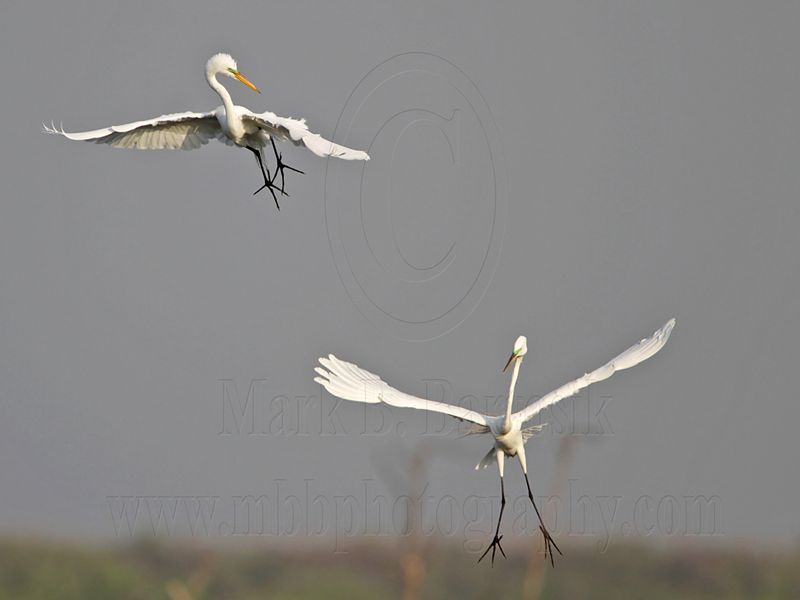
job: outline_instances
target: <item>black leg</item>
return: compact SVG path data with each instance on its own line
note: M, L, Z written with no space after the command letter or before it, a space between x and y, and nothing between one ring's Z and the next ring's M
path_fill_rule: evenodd
M549 553L551 566L554 567L553 547L563 556L563 554L555 542L544 524L540 513L534 499L528 479L527 473L524 473L529 496L540 522L539 528L544 537L545 547L545 558L546 560Z
M278 154L274 139L271 135L270 139L276 161L276 171L272 181L277 178L279 172L281 176L281 185L279 189L282 194L287 195L284 189L285 184L284 169L288 169L297 173L304 174L304 172L283 163L282 158L282 154Z
M503 536L499 535L499 531L503 513L506 502L504 491L504 480L502 476L500 477L501 489L501 508L494 537L491 543L480 557L478 561L479 562L485 557L490 549L492 552L492 567L494 562L496 551L499 547L499 549L504 558L507 558L500 543Z
M270 178L268 169L265 169L260 152L257 149L250 146L244 146L255 155L264 178L264 185L255 191L253 196L265 188L269 190L272 195L278 210L281 210L273 188L272 178Z

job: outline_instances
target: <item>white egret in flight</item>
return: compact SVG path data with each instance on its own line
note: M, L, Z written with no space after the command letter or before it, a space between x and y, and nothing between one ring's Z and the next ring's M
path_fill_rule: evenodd
M70 140L87 141L107 144L117 148L194 150L214 139L250 150L256 157L265 182L254 194L267 187L271 193L279 210L280 208L274 189L284 194L284 168L303 173L283 163L275 145L276 138L280 141L291 141L296 145L303 145L318 156L330 156L347 160L369 160L369 155L365 152L348 148L334 143L309 130L304 119L281 117L271 112L256 113L242 106L234 105L228 91L215 77L220 74L237 80L254 91L261 91L238 70L236 61L229 54L219 53L208 59L205 70L207 83L221 98L223 105L209 112L187 112L168 114L150 119L88 131L69 133L52 125L43 127L46 133L62 135ZM270 142L276 159L276 169L272 177L262 161L261 150ZM279 171L281 175L281 186L274 185Z
M512 414L514 391L520 366L527 351L527 341L525 336L518 337L511 355L503 370L507 370L513 363L513 370L505 414L497 416L487 415L462 407L412 396L391 387L377 376L351 363L340 360L333 355L318 360L322 366L314 368L318 376L313 379L333 395L346 400L368 403L384 403L391 406L418 409L442 413L473 424L468 434L491 434L495 440L493 446L475 468L484 468L496 461L499 469L501 489L501 508L494 537L479 561L491 550L493 564L497 547L505 555L500 543L503 536L499 532L505 503L504 482L504 458L517 456L524 474L529 498L532 503L540 522L539 528L544 537L545 557L550 556L550 563L554 566L553 548L562 554L543 522L532 492L528 478L524 443L545 425L524 426L538 413L562 399L570 397L591 384L608 378L617 371L632 367L657 353L666 343L675 324L675 319L671 319L650 337L642 340L601 367L558 388Z

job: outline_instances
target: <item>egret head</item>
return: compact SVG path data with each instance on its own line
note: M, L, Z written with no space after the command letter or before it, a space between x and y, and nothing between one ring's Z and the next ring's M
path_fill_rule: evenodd
M223 53L217 53L208 60L206 67L206 73L207 77L212 77L218 74L222 74L234 78L254 91L261 93L259 89L244 76L238 69L236 61L229 54Z
M514 349L505 366L503 369L503 373L508 369L513 362L517 360L521 360L523 356L527 353L527 338L524 336L519 336L515 342Z

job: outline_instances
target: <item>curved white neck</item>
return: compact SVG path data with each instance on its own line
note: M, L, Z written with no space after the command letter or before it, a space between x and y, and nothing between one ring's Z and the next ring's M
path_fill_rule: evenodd
M220 97L223 103L226 113L226 118L229 129L233 129L236 114L234 109L234 105L230 95L226 88L216 79L216 74L211 73L207 73L206 78L209 85Z
M503 427L504 432L507 432L511 430L511 417L514 397L514 393L520 367L521 366L522 358L517 358L514 362L514 368L510 385L506 412Z

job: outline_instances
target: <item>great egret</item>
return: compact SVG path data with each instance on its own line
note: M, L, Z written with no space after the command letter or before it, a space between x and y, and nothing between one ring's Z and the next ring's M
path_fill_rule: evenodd
M234 105L228 91L215 77L220 74L234 78L254 91L262 92L238 70L236 61L229 54L219 53L208 59L205 70L207 83L221 98L223 105L209 112L187 112L168 114L151 119L89 131L69 133L60 128L43 124L45 133L58 134L72 140L109 144L113 147L143 149L178 149L189 150L198 148L213 139L248 149L255 155L264 178L264 185L253 194L265 188L270 190L277 206L280 209L274 190L278 189L284 196L284 169L303 172L284 164L275 146L275 139L282 141L290 140L296 145L302 144L317 156L330 156L347 160L369 160L369 155L365 152L348 148L334 143L309 130L304 119L281 117L271 112L256 113L242 106ZM268 169L264 167L261 151L270 142L276 159L276 171L271 177ZM274 185L279 171L281 175L281 188Z
M499 469L501 489L501 507L494 538L478 562L492 549L492 565L498 548L506 556L500 544L502 537L499 531L505 505L504 480L504 458L517 456L524 474L529 498L532 503L540 522L539 528L545 540L545 559L549 553L551 565L554 566L553 548L562 554L543 522L529 484L524 443L545 425L522 426L546 407L571 396L593 383L607 379L617 371L632 367L657 353L666 343L675 324L675 319L671 319L650 337L642 340L601 367L560 387L512 414L513 397L519 370L527 349L526 336L519 336L514 345L514 349L504 368L504 372L514 363L505 415L490 416L462 407L416 397L392 388L377 376L351 363L340 360L332 354L318 360L322 367L314 368L318 376L313 379L334 396L347 400L369 403L384 403L391 406L426 410L446 414L473 424L468 434L491 434L494 438L494 445L475 468L485 468L496 461Z

